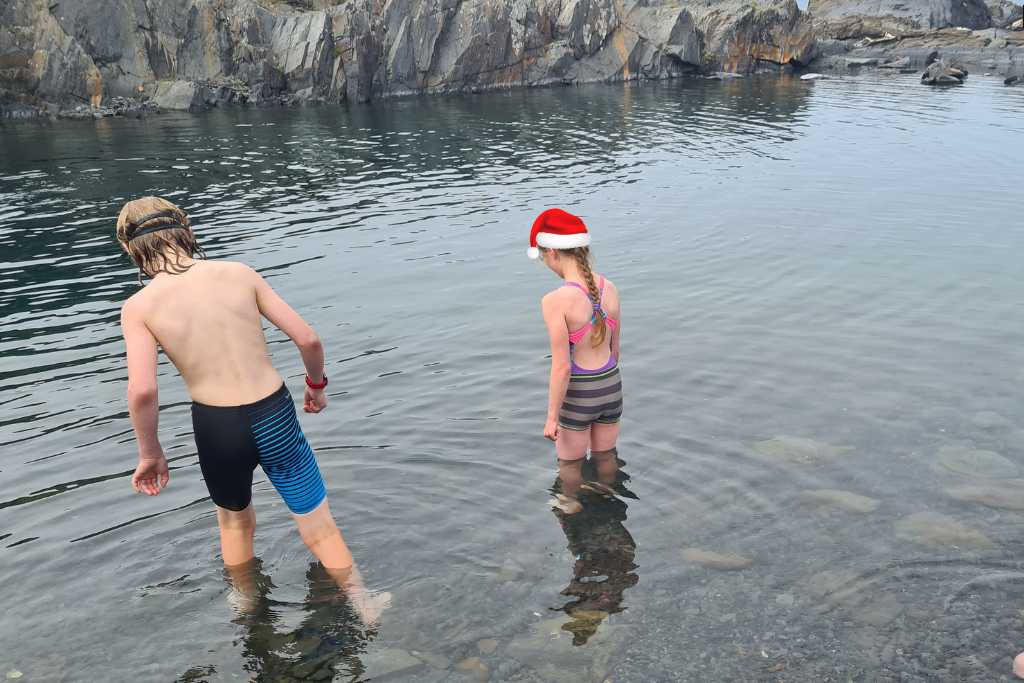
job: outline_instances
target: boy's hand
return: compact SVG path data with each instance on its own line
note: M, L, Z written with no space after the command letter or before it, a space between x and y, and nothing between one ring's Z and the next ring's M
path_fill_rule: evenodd
M162 488L166 487L169 481L169 471L166 459L161 452L158 456L141 458L139 463L132 477L132 486L134 490L152 496L158 495Z
M307 386L305 390L303 410L308 413L319 413L327 406L328 400L324 389L313 389Z
M544 431L544 437L552 441L556 441L558 437L559 427L557 420L548 419L545 424Z

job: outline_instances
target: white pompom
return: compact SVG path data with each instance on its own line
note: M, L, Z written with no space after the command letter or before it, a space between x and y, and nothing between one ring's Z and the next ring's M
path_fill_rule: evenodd
M536 259L540 257L540 250L536 247L529 247L528 252L528 257L531 259Z

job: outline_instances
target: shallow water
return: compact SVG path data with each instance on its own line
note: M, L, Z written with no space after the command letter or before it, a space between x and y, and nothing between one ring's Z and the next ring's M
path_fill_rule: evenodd
M0 127L0 602L0 672L22 671L24 680L403 680L642 681L1009 680L1010 658L1024 647L1024 454L1021 174L1024 92L978 77L961 89L926 89L909 77L806 82L782 79L552 89L468 97L410 99L356 107L225 111L196 116ZM379 630L363 630L323 584L269 483L257 475L259 603L242 613L217 557L216 521L197 467L186 394L168 363L161 364L162 438L173 468L171 486L156 500L131 494L129 478L135 456L127 414L117 305L135 289L134 271L112 243L114 216L125 199L147 193L167 195L188 209L210 254L254 264L327 341L332 402L328 412L301 421L320 458L334 511L370 584L395 594ZM623 296L626 403L616 500L592 494L575 520L552 513L553 449L541 438L547 370L538 298L557 282L524 255L529 222L550 204L581 213L596 234L597 268L615 278ZM294 392L302 385L298 353L276 332L270 348Z

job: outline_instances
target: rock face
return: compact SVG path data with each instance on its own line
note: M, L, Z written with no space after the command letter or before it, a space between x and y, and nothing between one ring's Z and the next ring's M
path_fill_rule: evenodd
M399 94L464 91L558 83L668 78L701 71L750 72L759 69L807 65L817 53L811 23L792 0L323 0L305 0L288 5L274 0L63 0L57 4L36 0L6 0L0 8L0 93L28 103L95 104L115 96L152 99L165 108L190 109L218 102L284 100L360 101Z
M981 0L915 0L910 2L903 0L809 0L808 11L815 19L831 25L834 38L871 35L880 36L887 32L897 35L911 31L930 30L954 27L963 27L971 29L991 28L992 20L988 6Z
M994 0L988 3L988 7L991 20L991 26L995 28L1012 28L1015 23L1022 19L1022 4L1005 0Z

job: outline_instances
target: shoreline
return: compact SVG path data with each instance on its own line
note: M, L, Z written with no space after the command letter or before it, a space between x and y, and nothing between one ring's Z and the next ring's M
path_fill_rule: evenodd
M786 79L799 80L808 75L829 80L859 79L872 76L893 78L923 75L931 50L899 52L859 48L855 51L821 57L805 69L764 69L745 74L718 72L706 74L689 74L666 78L605 81L552 82L509 86L492 86L458 90L391 93L369 101L329 101L324 98L285 98L248 102L228 101L188 110L163 109L147 101L121 102L110 108L93 109L88 106L55 114L50 111L33 109L29 116L10 116L0 107L0 131L6 125L76 123L106 119L147 119L173 115L199 116L219 111L228 112L317 108L346 108L384 103L389 101L452 96L468 96L542 89L607 86L642 87L689 81L733 81L763 79ZM1005 73L991 66L993 61L977 57L972 60L958 59L973 75L961 87L970 87L971 78L1005 81ZM893 67L892 63L905 57L911 61L908 68ZM1024 75L1024 50L1017 57L1019 65L1017 73ZM914 85L929 87L913 79ZM1019 82L1024 86L1024 77Z

